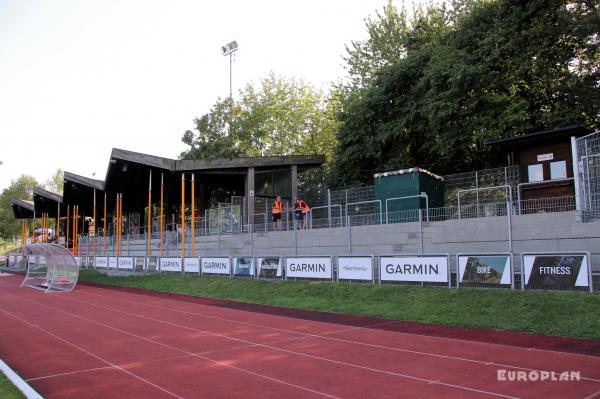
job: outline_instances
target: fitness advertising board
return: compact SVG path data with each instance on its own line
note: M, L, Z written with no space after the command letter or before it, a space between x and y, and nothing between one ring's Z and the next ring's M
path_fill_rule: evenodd
M588 263L589 261L588 256L583 254L546 254L542 255L523 255L523 262L525 278L525 287L529 288L533 287L538 288L542 287L572 289L578 287L589 287Z
M201 258L201 266L202 274L208 273L209 274L220 274L231 275L231 263L229 257L213 257L209 258Z
M373 281L373 272L372 257L350 257L338 256L338 280L364 280Z
M112 268L117 269L118 267L118 261L117 257L109 257L108 260L108 268Z
M511 277L510 256L506 255L459 255L458 260L460 283L468 284L511 285Z
M332 264L331 257L288 257L286 260L286 276L289 278L303 278L326 279L332 279Z
M380 281L428 282L448 283L448 256L380 256Z

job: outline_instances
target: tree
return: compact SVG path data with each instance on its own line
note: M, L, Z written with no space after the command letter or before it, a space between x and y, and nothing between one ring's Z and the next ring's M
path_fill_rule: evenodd
M267 77L262 79L257 87L251 84L240 90L239 99L218 99L208 113L195 120L195 132L187 130L181 140L190 147L180 155L180 159L197 159L223 157L244 156L314 155L319 154L325 155L328 162L332 159L336 143L336 135L339 125L336 117L339 100L337 92L328 95L301 80L279 77L272 73ZM305 189L313 185L323 184L327 178L328 166L321 170L303 174L299 183Z
M600 12L598 2L590 1L541 0L526 2L511 0L470 2L467 7L454 12L451 18L441 17L448 14L442 9L427 11L434 16L419 19L406 34L407 51L404 57L379 69L369 84L347 100L339 115L342 126L338 136L339 144L335 159L336 180L339 185L371 182L371 173L378 170L417 165L432 169L437 173L450 173L497 165L498 155L482 144L486 139L509 136L530 131L578 123L591 128L600 126L600 76L597 31Z
M58 168L54 174L47 180L45 184L45 188L56 193L62 194L63 190L64 180L64 172L62 168Z
M12 180L10 185L1 192L0 197L0 236L4 238L10 238L13 236L20 236L21 226L21 222L15 219L13 211L10 203L11 199L32 200L33 188L39 184L33 176L21 175L18 179Z
M197 133L187 130L181 140L190 147L179 156L183 159L196 159L229 156L256 156L302 154L324 154L331 158L335 144L335 136L336 124L335 115L324 93L315 89L310 85L300 80L281 78L272 73L266 78L262 79L258 88L249 83L240 93L239 99L218 99L209 112L195 121Z

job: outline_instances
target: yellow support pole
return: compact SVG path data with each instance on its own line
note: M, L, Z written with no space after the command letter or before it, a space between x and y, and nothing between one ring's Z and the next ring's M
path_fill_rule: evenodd
M118 255L121 256L122 254L122 237L123 217L123 195L121 192L119 199L119 251Z
M104 202L103 223L103 254L106 255L106 240L107 220L107 195L105 191L104 196Z
M162 172L161 174L161 178L160 199L160 216L159 225L160 233L159 231L160 237L160 241L159 245L160 251L160 255L162 258L163 254L163 235L164 227L163 212L164 202L163 204L164 196L164 177Z
M181 256L184 257L185 251L185 207L184 209L185 203L185 182L184 173L182 173L181 186Z
M59 245L60 245L60 203L58 203L57 206L57 215L56 234L56 244Z
M195 182L194 175L192 172L191 187L191 257L195 256L195 198L194 200L195 194Z
M151 230L152 206L151 202L152 200L151 196L152 190L152 170L150 170L149 176L148 201L147 224L147 256L151 256Z
M94 229L92 230L94 234L94 242L98 242L96 241L96 237L98 237L98 230L96 220L96 188L94 188L94 209L92 219L93 217L94 225Z
M118 208L119 195L120 194L116 193L115 202L114 213L113 217L114 221L113 225L114 225L113 229L114 243L114 255L117 255L118 249Z
M72 223L72 251L71 251L73 255L75 252L76 243L75 239L76 235L76 217L77 219L76 210L76 205L73 206Z
M76 209L75 228L75 240L74 238L75 246L74 244L75 255L79 254L78 253L79 247L79 241L78 237L79 233L79 209L78 205L76 205Z

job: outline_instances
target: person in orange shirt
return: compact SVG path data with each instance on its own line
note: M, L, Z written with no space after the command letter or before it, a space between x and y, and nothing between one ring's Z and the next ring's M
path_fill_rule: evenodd
M311 228L310 224L311 220L311 209L309 205L302 197L298 197L297 204L297 209L302 212L301 213L301 217L299 223L300 227L298 228L302 228L306 229Z
M273 203L272 210L272 214L273 230L280 230L281 228L281 220L283 209L283 204L280 196L277 196L275 201Z

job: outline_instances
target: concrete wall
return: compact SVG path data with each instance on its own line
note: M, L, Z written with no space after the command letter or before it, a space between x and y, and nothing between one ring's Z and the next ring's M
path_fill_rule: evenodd
M196 239L196 255L223 255L227 256L250 255L292 255L296 253L302 255L384 254L415 254L421 252L420 226L418 222L386 225L374 225L311 230L275 232L200 237ZM513 252L515 256L515 267L519 270L520 259L517 255L523 252L542 251L587 251L593 253L592 262L594 271L600 272L600 223L577 223L573 212L512 216L512 228ZM457 253L509 252L507 217L486 217L488 218L453 220L422 224L424 253L448 253L453 256ZM123 254L142 255L146 254L146 242L142 239L123 244ZM172 243L168 255L177 256L181 254L180 246ZM152 240L153 255L157 255L159 246L158 240ZM189 242L186 247L189 251Z

